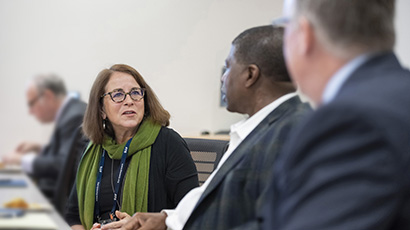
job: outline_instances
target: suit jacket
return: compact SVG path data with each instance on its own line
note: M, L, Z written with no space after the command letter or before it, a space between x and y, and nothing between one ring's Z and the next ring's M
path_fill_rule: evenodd
M370 59L356 70L347 80L334 100L320 108L298 128L276 163L274 175L269 193L272 200L260 211L260 216L265 222L265 229L291 230L302 229L326 230L367 229L371 230L410 229L410 93L410 72L402 68L393 53L384 53Z
M293 97L280 105L265 118L241 143L227 160L216 174L204 192L184 227L184 229L227 229L242 226L252 226L256 221L256 211L263 202L260 197L268 181L277 152L281 149L290 129L299 121L301 117L309 108L308 104L303 104L298 97Z
M64 107L59 118L56 122L56 125L50 141L42 150L38 157L35 158L33 166L33 177L37 180L39 188L43 191L43 193L49 197L53 195L54 188L61 169L64 168L66 159L69 154L77 154L81 155L82 151L86 144L86 142L82 137L82 135L78 135L78 130L82 123L86 107L86 104L80 100L71 98ZM75 145L75 149L71 147Z

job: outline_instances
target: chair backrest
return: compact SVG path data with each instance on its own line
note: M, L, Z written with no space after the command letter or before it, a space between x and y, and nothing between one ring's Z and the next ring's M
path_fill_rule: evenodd
M69 153L66 157L65 162L60 171L58 177L55 188L53 197L52 198L52 202L54 206L59 213L64 216L65 207L74 182L75 180L77 167L83 153L88 142L88 141L83 135L81 126L76 130L76 134L72 137L76 139L71 143L75 143L71 147Z
M225 140L206 139L198 138L184 138L187 144L190 151L198 172L199 184L202 185L210 175L216 167L227 148L229 141Z

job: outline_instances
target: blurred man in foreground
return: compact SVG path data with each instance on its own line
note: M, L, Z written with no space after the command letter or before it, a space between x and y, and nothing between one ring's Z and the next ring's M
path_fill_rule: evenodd
M385 230L390 229L410 229L410 95L408 91L410 87L410 72L401 66L392 50L395 42L394 22L395 0L286 0L283 21L287 23L284 50L288 68L294 81L300 86L301 90L319 106L318 110L297 128L275 164L271 190L267 194L272 198L260 212L261 220L265 221L265 229L289 230L304 229L326 230L353 229Z

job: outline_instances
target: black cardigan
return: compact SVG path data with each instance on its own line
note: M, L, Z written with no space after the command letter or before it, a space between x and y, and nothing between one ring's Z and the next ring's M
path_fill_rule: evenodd
M191 156L188 148L184 140L174 130L164 127L162 127L151 149L149 176L148 205L148 212L158 212L164 209L171 209L175 208L180 200L193 188L198 187L198 178L196 168ZM111 166L112 160L108 157L104 165L101 186L101 200L100 209L102 214L102 218L107 218L107 214L110 212L113 205L113 194L111 184ZM81 224L79 216L76 185L74 183L67 205L65 219L70 226L74 225ZM113 167L113 175L116 179L118 175L118 169L120 160L114 160ZM127 158L128 165L130 158ZM122 197L121 190L119 196ZM89 186L96 186L90 184ZM128 213L131 215L134 213Z

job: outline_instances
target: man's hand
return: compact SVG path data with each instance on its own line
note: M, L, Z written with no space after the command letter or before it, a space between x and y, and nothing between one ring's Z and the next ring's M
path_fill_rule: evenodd
M15 150L10 153L9 153L2 158L2 160L5 162L3 163L14 165L12 164L20 165L22 160L23 155L24 155L31 152L39 153L41 149L41 145L37 143L33 142L21 142L15 149Z
M138 221L139 228L133 228L132 222L131 221L125 224L124 229L125 230L137 229L142 230L166 230L166 226L165 222L167 215L164 213L137 213L131 218L133 219L137 219Z
M114 229L127 230L166 230L166 227L165 220L167 216L165 213L137 213L130 217L126 217L120 221L112 223L102 226L102 230ZM116 227L115 223L119 223L123 220L125 220L125 223L121 223L123 224L120 228L116 228ZM121 219L120 215L116 213L117 217Z
M130 218L131 220L131 216L124 212L117 211L116 210L115 215L121 220L117 221L107 224L103 225L101 228L101 230L118 229L120 229Z
M16 148L15 151L17 153L24 154L30 152L34 152L39 153L41 149L42 146L38 143L25 141L25 142L20 143Z
M2 158L2 159L5 164L14 165L20 165L21 163L22 155L17 153L13 153L15 152L12 153L7 155Z

